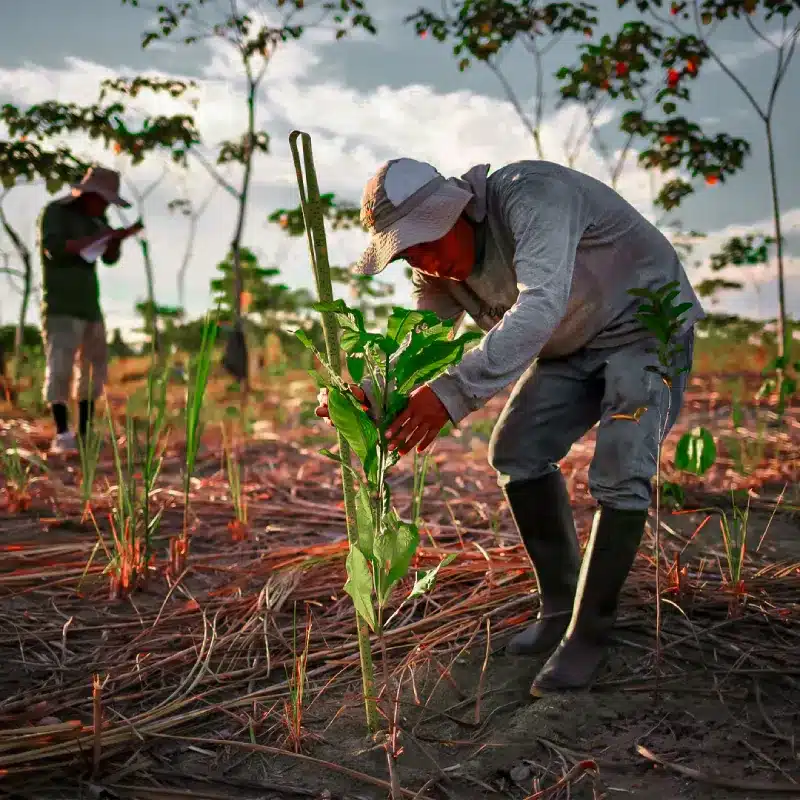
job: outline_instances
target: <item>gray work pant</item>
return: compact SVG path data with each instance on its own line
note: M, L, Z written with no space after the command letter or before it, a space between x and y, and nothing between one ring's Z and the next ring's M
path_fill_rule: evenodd
M661 376L645 368L658 364L653 340L642 340L615 348L582 350L565 358L536 361L519 379L494 429L489 446L489 462L498 474L499 484L541 477L556 470L574 443L598 422L595 451L589 471L589 490L598 503L617 509L647 509L651 501L651 482L656 473L659 443L672 427L680 411L693 357L694 330L690 329L676 344L683 348L671 370L687 369L674 379L670 391ZM638 409L645 409L636 421L619 417L635 415Z
M70 399L74 368L78 365L77 395L79 400L96 399L101 395L107 378L108 356L104 321L91 322L67 316L53 315L43 321L43 336L46 360L46 369L43 393L46 402L52 404L67 404Z

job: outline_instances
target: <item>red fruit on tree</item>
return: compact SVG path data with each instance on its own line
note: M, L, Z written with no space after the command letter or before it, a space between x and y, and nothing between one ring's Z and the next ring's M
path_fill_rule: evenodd
M711 185L716 185L719 181L719 176L715 174L708 174L705 179L706 184Z
M678 141L678 137L674 135L664 135L661 140L666 144L673 144Z
M618 77L623 77L627 75L629 71L629 67L627 63L623 62L617 62L615 69Z
M668 71L667 81L669 88L675 88L679 82L681 77L681 73L673 68Z
M694 59L690 59L686 65L686 71L692 74L696 74L698 67L697 63Z

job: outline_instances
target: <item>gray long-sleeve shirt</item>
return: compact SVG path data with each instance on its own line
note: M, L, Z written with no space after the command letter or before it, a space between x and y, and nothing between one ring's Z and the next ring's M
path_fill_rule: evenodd
M649 336L635 316L641 301L627 293L634 288L655 289L676 280L681 288L676 303L691 302L681 333L705 316L676 252L666 237L613 189L590 176L548 161L520 161L502 168L487 178L488 164L472 168L458 183L474 193L466 212L481 226L482 256L465 283L413 273L415 307L436 312L441 318L462 318L466 311L486 334L478 346L466 353L462 361L430 384L455 424L520 377L536 358L558 358L585 348L602 348L622 345Z

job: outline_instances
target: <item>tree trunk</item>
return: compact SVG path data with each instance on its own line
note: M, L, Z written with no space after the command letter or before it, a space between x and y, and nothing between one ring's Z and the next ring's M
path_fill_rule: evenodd
M13 358L14 358L14 370L12 379L15 386L20 381L25 328L29 304L32 291L33 273L32 256L30 250L24 242L19 234L11 225L0 203L0 224L15 248L23 265L23 285L17 327L15 335Z
M147 301L151 310L150 319L146 321L146 326L149 328L148 333L150 336L152 349L156 354L160 354L160 345L158 329L158 316L155 296L154 283L154 271L149 249L149 243L146 237L140 236L138 240L143 259L145 271L146 279Z
M777 170L772 132L771 120L767 118L766 123L766 136L767 140L774 225L776 243L778 298L778 309L776 334L778 358L788 360L791 356L790 338L791 334L787 316L785 289L785 269L780 206L777 179Z
M236 225L231 245L234 274L233 310L234 314L234 337L241 336L242 341L244 377L241 383L244 399L249 390L248 356L242 312L243 274L241 260L241 246L244 230L252 171L255 141L255 96L257 85L253 79L249 77L247 98L248 116L248 126L243 154L244 160L244 171L241 190L239 194L239 204Z

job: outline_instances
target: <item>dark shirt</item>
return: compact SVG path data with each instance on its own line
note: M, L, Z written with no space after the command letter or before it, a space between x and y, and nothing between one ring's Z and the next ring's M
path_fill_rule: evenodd
M89 263L80 256L67 253L65 249L67 241L80 239L103 230L112 230L105 216L95 217L85 214L75 198L68 197L55 200L46 206L39 220L39 242L43 276L43 291L41 313L43 320L48 316L67 316L96 323L102 319L96 263ZM110 245L102 259L105 264L115 264L119 258L119 249Z

